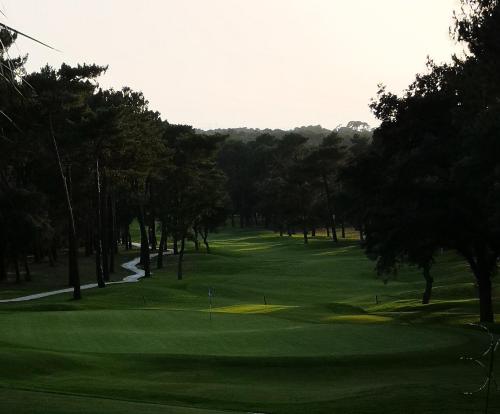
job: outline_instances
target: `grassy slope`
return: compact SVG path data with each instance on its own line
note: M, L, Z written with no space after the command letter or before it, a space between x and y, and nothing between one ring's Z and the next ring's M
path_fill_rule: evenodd
M484 336L464 326L464 322L474 320L477 307L473 285L467 267L453 255L443 254L435 267L436 287L432 305L423 308L419 303L423 283L417 271L408 269L386 285L374 277L373 264L364 258L355 241L344 241L338 247L320 237L305 247L299 238L280 238L271 233L233 231L216 236L212 255L192 254L187 256L185 281L175 280L173 259L165 270L138 284L114 286L110 289L87 291L82 302L70 302L64 295L21 304L0 305L0 409L22 413L137 413L211 413L219 410L288 413L443 413L480 412L480 396L465 397L460 393L480 382L478 370L459 361L461 354L477 354L485 345ZM212 321L208 312L208 287L215 289Z

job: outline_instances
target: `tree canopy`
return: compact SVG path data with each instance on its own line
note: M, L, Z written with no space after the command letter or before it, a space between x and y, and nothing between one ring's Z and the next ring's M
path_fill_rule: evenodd
M498 85L499 64L498 31L500 27L500 9L497 1L463 0L463 13L456 17L456 40L466 43L470 52L463 58L454 57L453 63L439 65L429 60L427 74L417 76L404 95L397 96L381 88L377 100L372 103L372 108L382 125L375 131L372 145L365 157L360 158L350 167L372 177L357 183L365 199L363 215L367 236L365 247L368 254L376 260L379 271L384 272L394 270L400 262L410 262L422 268L428 283L432 284L429 271L437 251L442 248L455 250L467 260L477 281L480 304L480 317L483 322L493 322L491 291L491 280L497 268L497 260L500 253L500 224L498 212L499 190L498 160L500 156L498 133L499 94Z

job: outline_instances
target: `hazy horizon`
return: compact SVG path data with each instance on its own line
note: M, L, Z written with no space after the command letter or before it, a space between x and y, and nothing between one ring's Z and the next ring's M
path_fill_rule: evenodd
M456 47L448 34L457 0L426 0L414 1L388 0L372 1L282 0L245 2L237 0L150 1L140 6L130 0L71 2L60 0L0 0L0 9L7 15L0 20L61 50L56 52L23 39L19 40L11 53L29 53L28 71L37 70L46 63L57 66L63 63L95 63L110 66L100 83L104 88L128 86L144 92L152 109L158 110L168 122L189 124L201 129L244 127L290 129L304 125L321 125L329 130L354 119L377 125L367 105L376 94L378 82L386 84L390 90L399 93L411 82L415 74L424 70L427 55L439 62L448 60Z

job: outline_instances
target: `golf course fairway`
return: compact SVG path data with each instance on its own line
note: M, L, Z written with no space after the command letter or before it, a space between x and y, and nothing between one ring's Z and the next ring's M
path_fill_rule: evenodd
M312 238L306 246L300 237L282 237L270 231L225 229L211 238L211 253L187 251L183 281L176 280L174 256L167 256L165 268L157 271L153 260L153 278L85 291L82 301L72 301L67 293L31 301L0 304L0 413L177 413L182 414L253 413L483 413L484 392L466 396L463 392L476 390L484 379L482 370L460 359L463 355L477 356L487 348L488 336L468 324L477 320L478 305L472 276L465 262L445 251L432 269L436 281L430 306L420 304L424 281L418 269L406 268L386 283L376 276L373 263L365 258L354 236L336 244L324 237ZM494 389L491 398L490 412L500 409L500 397ZM139 252L121 252L119 258L124 263ZM2 300L17 296L15 289L1 295ZM18 297L28 293L24 285Z

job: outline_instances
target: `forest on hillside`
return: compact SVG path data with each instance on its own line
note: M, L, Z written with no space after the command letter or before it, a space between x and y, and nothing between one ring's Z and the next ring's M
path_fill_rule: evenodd
M319 145L324 138L333 132L337 133L347 146L353 138L358 137L365 139L370 139L373 134L373 128L365 122L359 121L350 121L345 126L340 125L332 130L324 128L320 125L314 125L297 127L290 130L263 128L265 129L253 128L225 128L206 130L197 129L196 132L211 135L226 135L229 139L242 142L255 141L259 136L264 134L271 135L277 138L281 138L287 134L292 133L299 134L308 139L308 145Z

